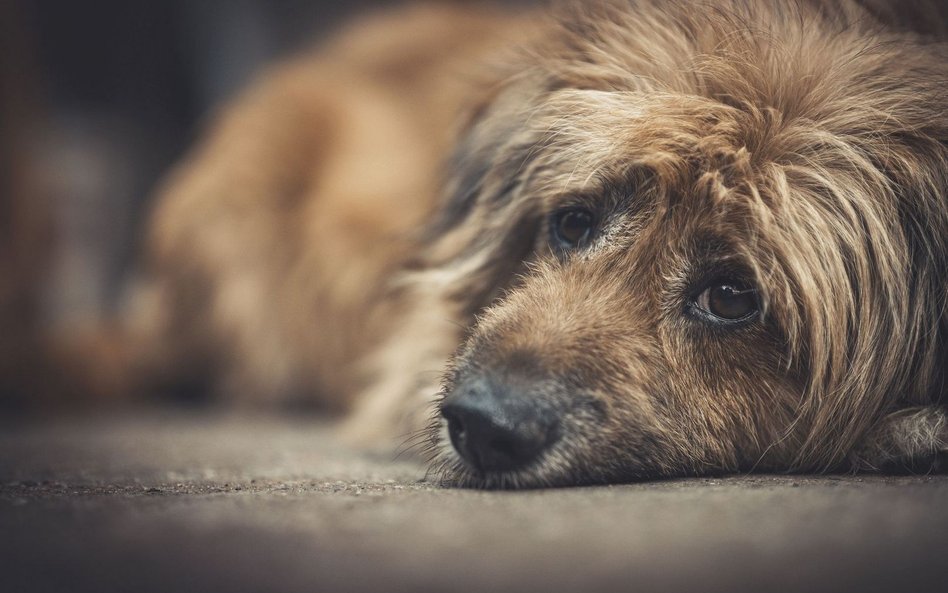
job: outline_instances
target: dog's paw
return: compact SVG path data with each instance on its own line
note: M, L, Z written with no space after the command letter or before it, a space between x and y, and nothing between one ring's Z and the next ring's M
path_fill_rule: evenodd
M890 473L933 473L948 472L948 416L945 409L935 406L902 409L887 416L867 436L860 447L850 456L851 467L858 471L876 471Z

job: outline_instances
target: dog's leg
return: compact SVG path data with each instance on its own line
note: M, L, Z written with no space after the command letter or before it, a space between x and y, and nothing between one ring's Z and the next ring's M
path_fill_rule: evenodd
M850 459L853 469L872 471L905 471L914 472L945 471L948 467L948 415L944 409L936 405L903 409L886 416L867 436L860 447L856 449Z

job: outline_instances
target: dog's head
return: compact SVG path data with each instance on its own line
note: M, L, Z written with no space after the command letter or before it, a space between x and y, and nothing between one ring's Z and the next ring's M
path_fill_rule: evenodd
M462 484L513 487L609 481L743 469L837 467L874 422L892 408L935 400L943 382L948 221L948 108L944 86L948 71L945 49L871 34L798 7L792 16L742 3L740 9L696 13L686 6L609 7L570 16L543 41L529 64L499 87L461 140L452 170L451 197L435 227L430 265L453 278L444 297L462 304L472 326L451 364L430 433L444 477Z

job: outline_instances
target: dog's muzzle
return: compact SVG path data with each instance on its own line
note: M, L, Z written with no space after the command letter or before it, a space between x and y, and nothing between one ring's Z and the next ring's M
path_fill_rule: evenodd
M477 472L503 472L521 469L538 459L559 437L558 413L545 400L540 386L525 378L477 376L460 382L441 403L441 413L446 421L452 445L460 456Z

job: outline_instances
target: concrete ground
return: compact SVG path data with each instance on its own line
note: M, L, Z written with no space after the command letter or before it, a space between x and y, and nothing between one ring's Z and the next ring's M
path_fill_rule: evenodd
M383 591L387 592L510 591L890 591L897 592L948 591L948 476L749 476L665 481L601 487L519 492L491 492L445 489L424 481L424 468L415 462L356 452L336 443L328 426L313 420L203 412L154 411L93 419L0 424L0 592L65 591L235 591Z

